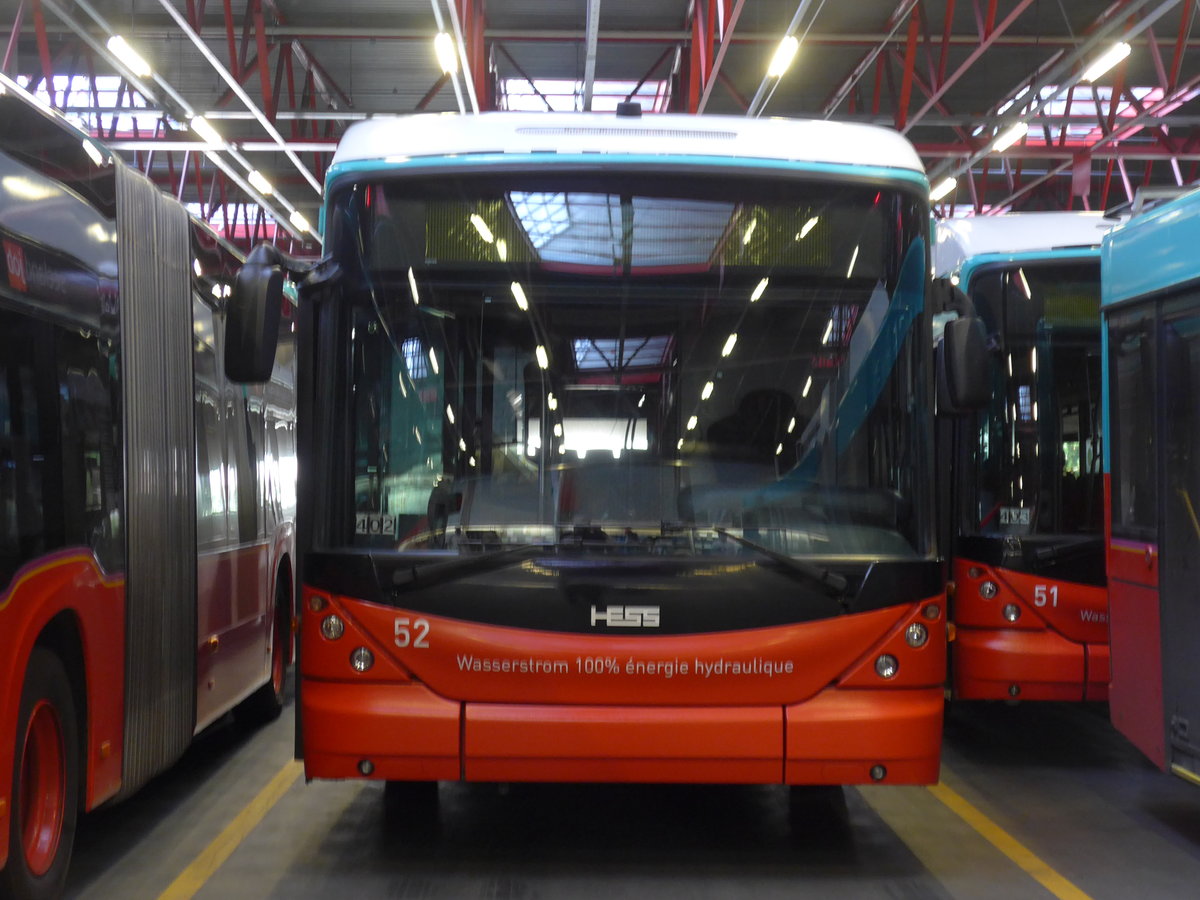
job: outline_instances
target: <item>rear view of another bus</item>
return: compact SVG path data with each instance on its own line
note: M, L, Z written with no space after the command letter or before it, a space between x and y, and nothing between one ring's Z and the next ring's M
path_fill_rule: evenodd
M948 481L942 504L943 539L952 547L954 637L950 646L953 695L958 699L1105 700L1109 673L1101 476L1100 239L1113 223L1094 213L1033 213L939 221L934 252L935 274L953 279L988 329L991 402L976 414L953 418L939 428L939 470Z
M1158 766L1200 784L1200 736L1189 731L1192 720L1200 730L1200 682L1195 675L1195 660L1200 641L1200 607L1195 600L1200 573L1200 261L1195 253L1200 237L1200 193L1192 192L1129 221L1105 237L1102 257L1106 376L1106 468L1112 664L1110 707L1113 724Z

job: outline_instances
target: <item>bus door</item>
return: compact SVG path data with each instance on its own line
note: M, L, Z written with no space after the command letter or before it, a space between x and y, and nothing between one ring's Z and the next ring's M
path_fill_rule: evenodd
M1200 681L1195 674L1195 648L1200 645L1200 597L1196 587L1200 580L1200 409L1200 308L1193 297L1184 304L1169 304L1164 311L1160 356L1164 430L1162 450L1163 473L1162 532L1160 569L1164 694L1169 746L1169 762L1177 772L1181 767L1194 776L1200 773Z
M1110 716L1116 727L1158 766L1166 768L1162 695L1162 628L1159 603L1158 488L1155 315L1153 305L1146 303L1133 310L1109 315L1108 334L1111 528L1108 557L1111 659Z

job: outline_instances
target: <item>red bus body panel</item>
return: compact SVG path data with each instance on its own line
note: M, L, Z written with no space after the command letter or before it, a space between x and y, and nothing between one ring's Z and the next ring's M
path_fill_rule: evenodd
M793 625L719 633L635 637L568 634L466 622L306 591L305 610L318 595L325 608L303 616L300 699L306 772L309 778L358 778L365 773L374 778L404 780L686 782L699 783L869 783L871 766L886 766L888 782L926 783L937 780L945 666L944 604L936 597L919 603ZM368 673L356 674L349 665L350 652L364 645L377 660ZM343 637L329 641L319 633L320 620L334 612L346 623ZM899 659L899 673L886 681L874 672L875 659L884 652ZM905 644L904 630L916 620L928 628L928 642L916 649ZM936 603L933 619L923 611Z
M961 700L1009 699L1063 701L1104 700L1108 698L1108 597L1105 588L1046 578L959 558L954 565L955 584L954 615L956 634L952 650L952 679L954 695ZM1010 603L1021 611L1015 623L1006 620L1001 611ZM982 584L990 581L999 587L995 596L986 599L979 591Z
M1112 538L1109 543L1108 558L1112 638L1112 682L1110 694L1110 718L1116 728L1161 769L1167 769L1166 732L1164 717L1162 642L1160 615L1158 547L1149 544Z
M7 592L0 596L0 684L13 685L14 689L0 693L0 772L5 773L0 794L0 867L6 862L12 807L9 791L20 698L20 686L35 641L48 623L61 613L69 613L80 636L83 652L81 663L86 676L87 734L87 764L83 774L86 786L85 807L90 810L115 794L120 787L122 767L124 683L124 577L103 574L89 548L71 548L42 558L20 569Z

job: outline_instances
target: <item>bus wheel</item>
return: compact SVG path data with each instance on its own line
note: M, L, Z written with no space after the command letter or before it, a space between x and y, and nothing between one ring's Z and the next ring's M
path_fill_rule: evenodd
M284 578L277 578L275 605L275 619L271 634L270 654L271 658L269 680L234 709L235 718L242 724L253 726L272 721L278 718L283 708L286 674L292 638L292 625L290 611L290 591Z
M42 900L62 895L74 839L79 793L79 740L74 698L66 673L57 656L40 646L33 651L25 676L21 699L12 778L13 818L11 822L8 862L0 877L0 896L14 900Z

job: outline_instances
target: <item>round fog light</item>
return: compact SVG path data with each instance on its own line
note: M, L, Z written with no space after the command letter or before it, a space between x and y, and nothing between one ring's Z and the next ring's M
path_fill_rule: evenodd
M358 764L358 771L364 776L368 776L372 775L375 769L374 763L367 759L363 759Z
M322 634L326 639L333 640L339 639L344 633L345 628L344 623L337 615L329 615L322 620L320 628Z
M887 772L886 767L880 764L872 766L869 773L873 781L881 781L886 778Z
M910 647L917 648L923 646L926 642L928 638L928 632L925 626L917 621L908 626L905 632L905 638L906 642Z
M1005 620L1009 622L1015 622L1020 618L1021 612L1020 608L1015 604L1007 604L1003 607L1002 614Z
M998 585L992 581L985 581L980 586L979 591L981 596L985 599L993 599L998 593Z
M887 679L893 678L898 673L898 662L896 658L889 654L883 654L876 659L875 666L875 670L880 677Z
M354 670L361 673L369 670L374 665L374 658L372 652L366 647L359 647L354 650L350 656L350 664Z

